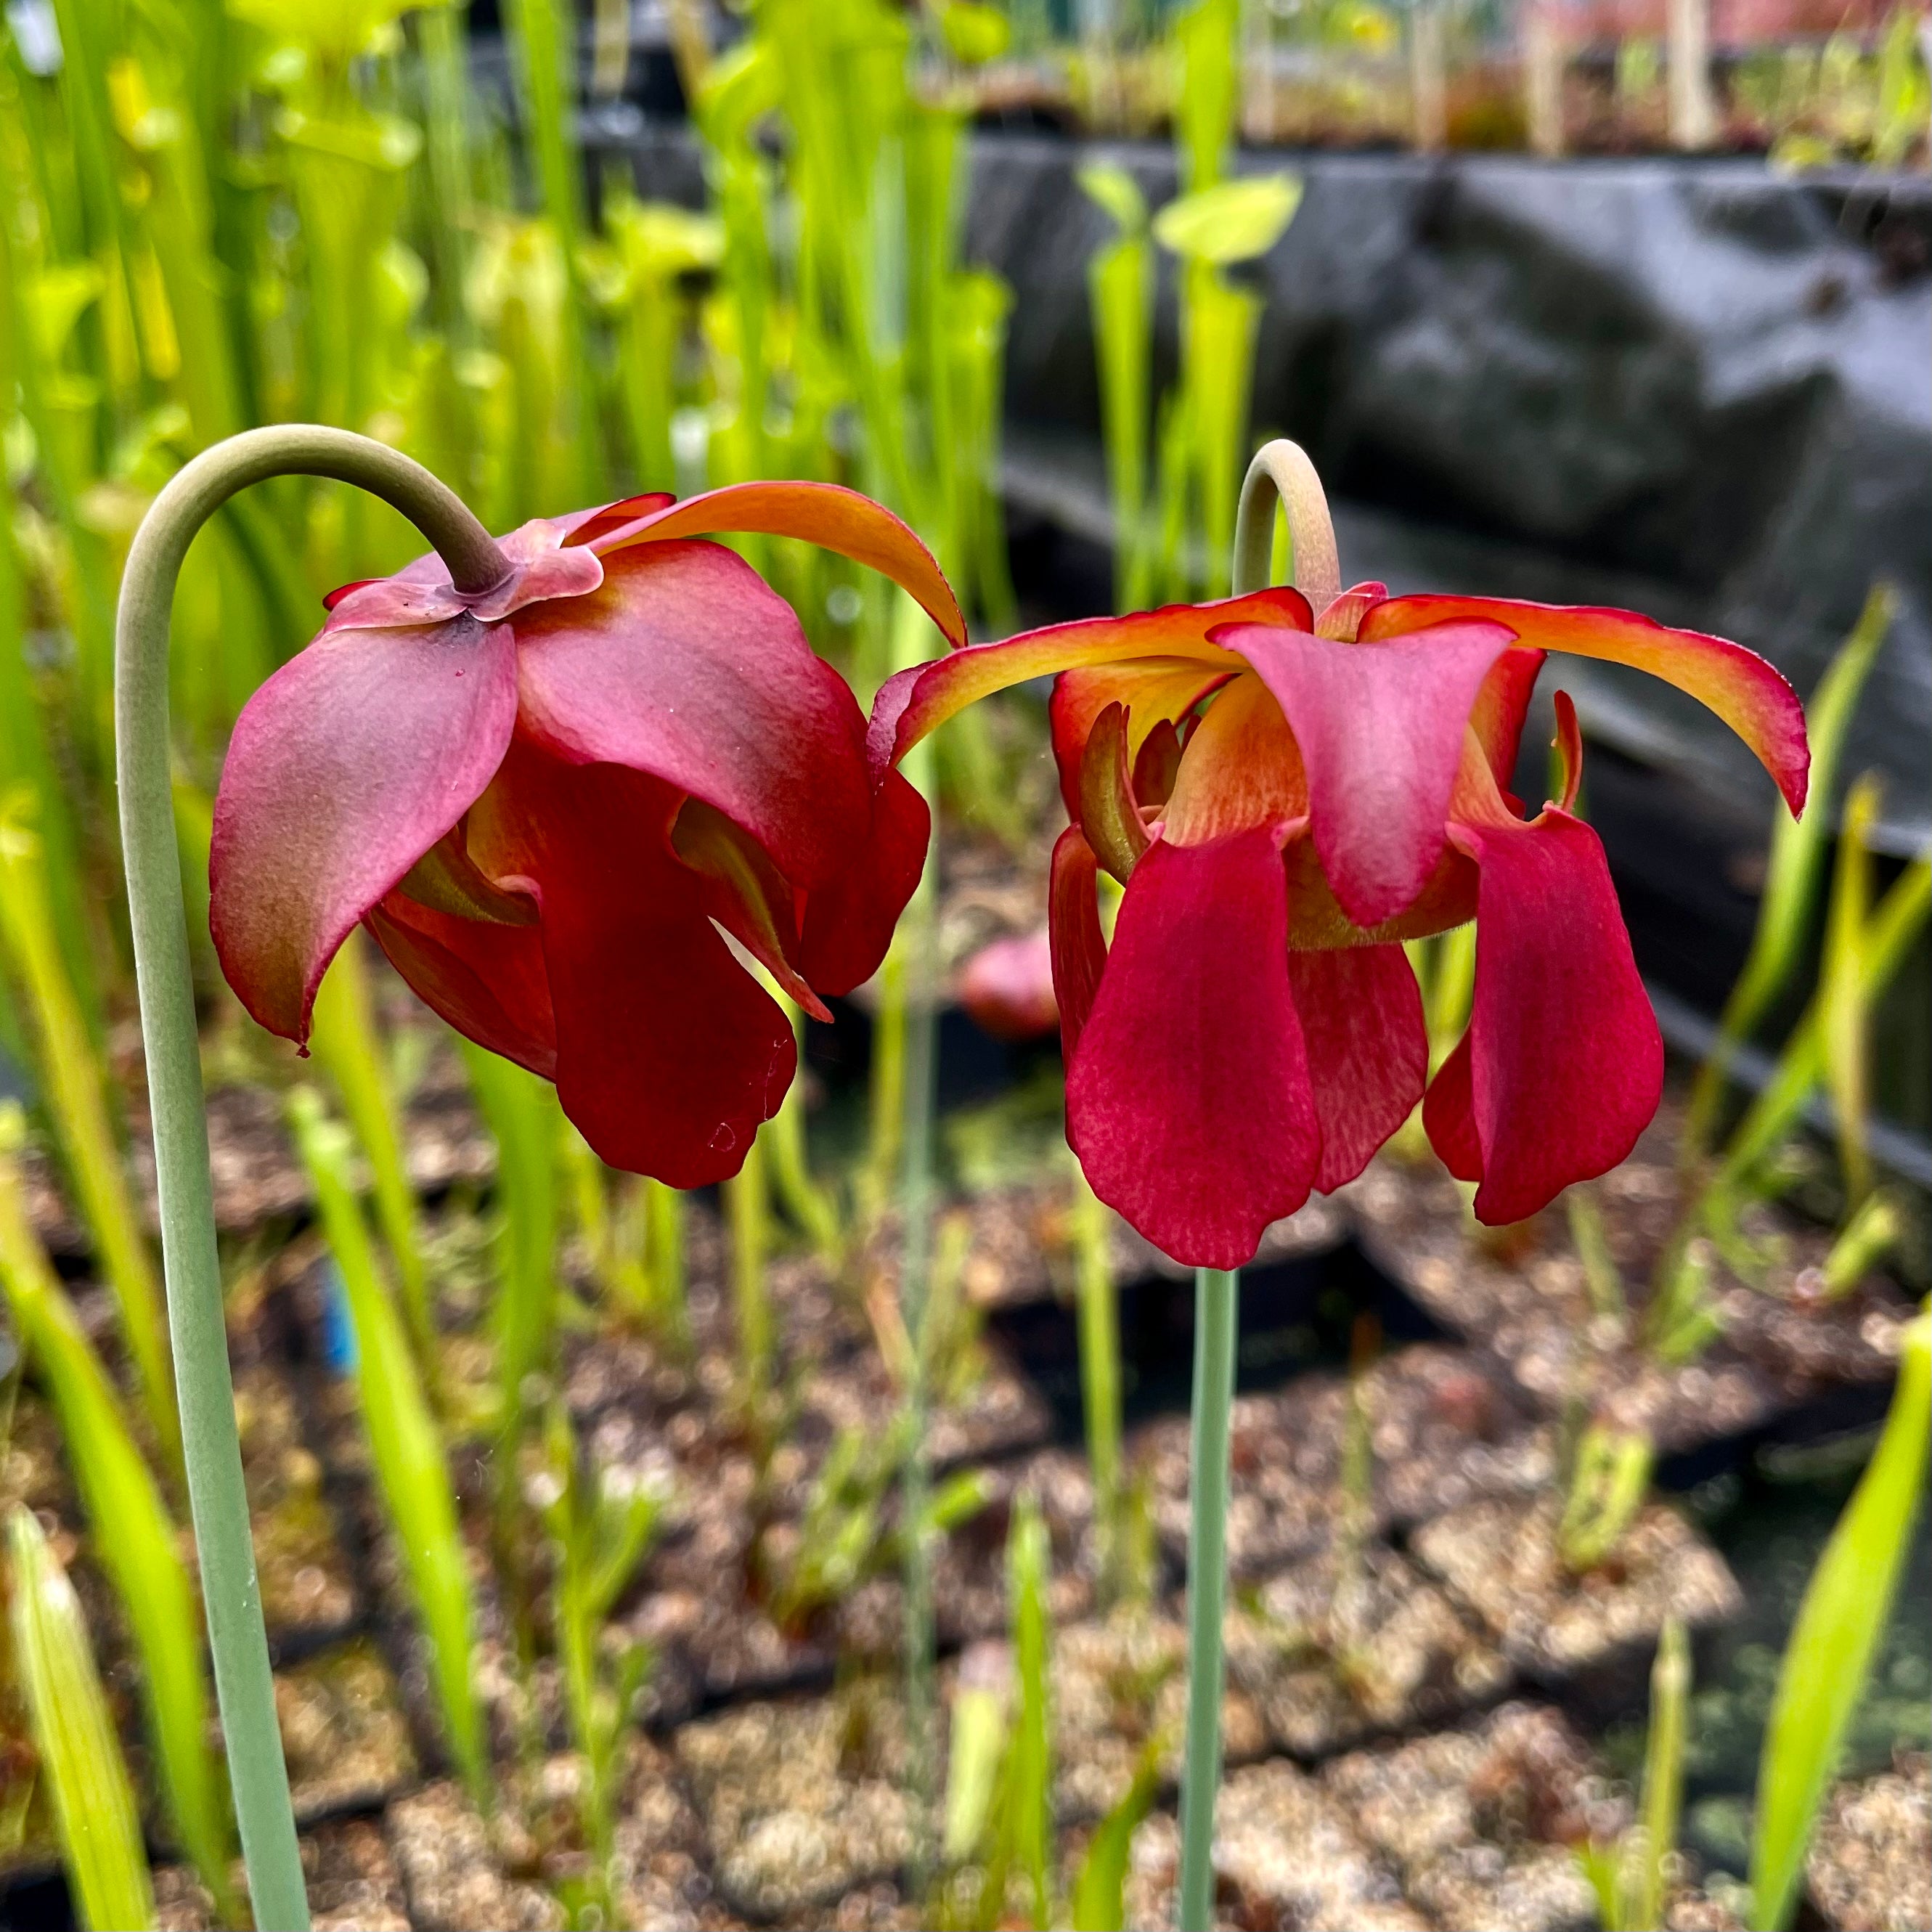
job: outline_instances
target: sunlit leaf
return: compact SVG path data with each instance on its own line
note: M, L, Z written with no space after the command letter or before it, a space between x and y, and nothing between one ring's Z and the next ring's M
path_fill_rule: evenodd
M154 1924L154 1906L134 1796L78 1598L32 1512L16 1504L7 1519L14 1662L29 1712L40 1776L48 1789L80 1920L94 1932L128 1932Z
M938 17L941 34L951 58L964 65L977 66L1000 58L1006 52L1011 40L1011 27L1004 11L981 0L952 0L941 9Z
M235 1904L228 1870L232 1852L224 1776L209 1747L211 1710L202 1664L202 1622L177 1528L123 1413L112 1384L34 1232L17 1155L25 1141L25 1121L16 1102L0 1103L0 1280L16 1334L52 1400L93 1535L92 1551L118 1598L140 1658L143 1702L163 1791L176 1832L231 1922Z
M1122 1932L1126 1917L1125 1893L1134 1833L1148 1813L1159 1787L1162 1739L1156 1739L1143 1748L1129 1790L1104 1816L1096 1828L1076 1877L1071 1903L1071 1922L1076 1932Z
M1898 1382L1880 1443L1814 1570L1784 1654L1760 1759L1750 1876L1755 1932L1778 1932L1790 1919L1811 1831L1890 1616L1924 1484L1929 1444L1932 1442L1932 1312L1922 1311L1904 1334Z
M1169 202L1154 218L1153 231L1157 240L1171 252L1194 260L1223 266L1256 258L1273 248L1294 216L1304 191L1299 178L1284 172L1235 180Z
M1081 189L1111 217L1124 234L1136 234L1147 227L1148 214L1145 196L1134 176L1126 169L1112 164L1095 162L1085 164L1077 171L1076 179Z

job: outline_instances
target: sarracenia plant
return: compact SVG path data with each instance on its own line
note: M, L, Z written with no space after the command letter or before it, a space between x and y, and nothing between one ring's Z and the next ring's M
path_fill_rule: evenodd
M173 821L168 712L170 609L188 542L231 496L269 476L322 474L356 484L399 508L436 544L437 559L331 600L324 647L301 652L249 699L232 736L214 810L210 923L224 974L266 1026L301 1042L323 972L350 930L366 921L405 979L467 1038L555 1081L562 1107L604 1160L686 1186L725 1178L782 1098L796 1060L790 1023L731 957L721 925L808 1010L869 977L922 870L930 817L910 784L866 760L862 717L843 681L812 652L790 610L729 550L686 539L726 529L806 539L875 568L904 586L953 643L964 640L958 606L930 554L898 518L851 491L814 483L750 483L676 504L652 496L529 523L498 544L450 490L394 449L340 430L291 424L236 436L188 464L161 491L130 547L116 637L116 720L122 824L153 1117L176 1375L214 1661L256 1916L303 1928L308 1921L249 1537L223 1318L191 976ZM414 1420L398 1406L393 1448L410 1483L434 1487L440 1454L418 1387ZM361 1305L392 1390L409 1388L414 1364L372 1270ZM444 1686L457 1752L481 1784L481 1747L452 1669ZM455 1571L446 1563L436 1602L454 1604Z
M48 897L42 848L26 820L32 800L17 792L0 803L0 930L13 980L32 1019L46 1110L118 1311L122 1332L141 1382L149 1423L170 1466L180 1467L180 1438L162 1313L162 1295L108 1110L107 1080L62 961Z
M78 1597L32 1510L16 1504L6 1514L9 1596L14 1664L28 1706L40 1775L48 1792L80 1921L92 1932L143 1931L156 1923L154 1905L134 1795Z
M1902 1334L1898 1378L1880 1442L1814 1570L1784 1655L1761 1755L1755 1805L1750 1875L1754 1932L1780 1932L1791 1920L1812 1828L1890 1617L1925 1486L1929 1444L1932 1444L1932 1312L1922 1308Z
M1182 1794L1181 1928L1195 1932L1212 1916L1212 1796L1218 1785L1228 1429L1234 1358L1236 1275L1270 1222L1353 1178L1422 1100L1424 1130L1487 1226L1516 1222L1624 1159L1654 1114L1663 1090L1663 1042L1622 924L1600 840L1576 812L1582 750L1574 704L1558 692L1558 795L1526 820L1505 795L1534 681L1550 650L1622 662L1678 683L1732 725L1800 808L1808 760L1802 708L1774 669L1740 646L1623 613L1460 596L1389 596L1376 584L1344 590L1324 494L1305 454L1279 442L1257 454L1242 489L1228 601L1062 626L964 650L890 680L874 704L874 741L899 758L957 709L1024 677L1057 676L1050 716L1069 827L1055 847L1048 890L1052 966L1067 1055L1067 1133L1096 1194L1198 1276L1190 1550L1189 1735ZM1432 1075L1420 993L1400 942L1453 930L1475 917L1478 929L1468 1028ZM1277 501L1286 508L1294 588L1268 589ZM1125 885L1112 944L1100 928L1095 881L1102 866Z
M124 1416L113 1384L53 1272L32 1227L18 1159L26 1124L16 1102L0 1103L0 1280L22 1353L44 1384L58 1418L93 1534L91 1550L112 1585L140 1658L142 1696L170 1823L214 1898L224 1924L241 1923L230 1870L232 1846L225 1778L209 1746L209 1709L201 1657L201 1622L193 1584L182 1560L176 1521Z
M405 1330L391 1299L352 1182L349 1132L326 1117L314 1089L300 1086L290 1094L287 1110L299 1154L312 1185L355 1341L354 1376L377 1482L401 1545L410 1583L430 1646L434 1682L452 1756L476 1799L487 1805L491 1790L482 1714L470 1672L476 1627L467 1562L444 1448Z
M1766 877L1750 953L1726 1001L1717 1040L1697 1071L1679 1139L1681 1160L1696 1161L1710 1143L1733 1057L1791 983L1815 926L1815 914L1828 857L1839 765L1866 680L1889 631L1897 598L1889 586L1875 586L1853 630L1840 648L1805 706L1812 757L1811 794L1823 808L1795 820L1780 812L1774 818Z
M595 1480L586 1474L566 1406L554 1402L546 1422L540 1485L541 1514L556 1564L552 1600L568 1720L586 1769L582 1813L585 1840L596 1864L598 1902L609 1919L614 1804L622 1769L621 1746L650 1658L649 1647L634 1639L608 1653L602 1641L608 1613L649 1552L664 1498L624 1472L607 1471Z
M1596 1891L1604 1932L1650 1932L1664 1924L1670 1869L1676 1854L1681 1808L1691 1664L1688 1636L1681 1621L1673 1616L1663 1625L1652 1673L1649 1720L1639 1816L1636 1823L1609 1844L1593 1844L1578 1855L1585 1874Z

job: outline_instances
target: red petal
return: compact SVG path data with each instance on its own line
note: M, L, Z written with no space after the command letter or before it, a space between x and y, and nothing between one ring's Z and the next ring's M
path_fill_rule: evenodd
M1096 1192L1155 1244L1184 1264L1233 1268L1250 1259L1266 1227L1305 1202L1320 1158L1320 1142L1300 1030L1289 994L1286 950L1286 882L1280 856L1269 834L1257 829L1194 847L1156 842L1140 861L1124 900L1105 975L1068 1072L1068 1136Z
M1183 718L1204 697L1235 674L1239 666L1210 667L1195 658L1157 657L1067 670L1056 678L1049 704L1049 719L1063 800L1071 818L1078 819L1081 764L1095 720L1108 704L1118 701L1128 712L1128 756L1132 764L1157 726Z
M1787 680L1763 658L1732 642L1704 634L1668 628L1635 613L1588 607L1554 607L1508 599L1418 595L1396 598L1376 607L1363 622L1364 638L1393 637L1448 620L1486 620L1506 625L1526 646L1626 664L1662 678L1699 699L1732 728L1766 765L1794 814L1802 812L1806 796L1810 755L1802 705Z
M605 1162L686 1188L707 1185L738 1172L759 1124L776 1112L796 1067L794 1034L784 1013L736 962L704 911L700 878L670 855L668 837L683 798L673 787L620 766L574 766L549 758L520 737L470 823L470 850L490 875L522 874L535 890L557 1036L556 1080L562 1106Z
M1427 1078L1428 1046L1420 993L1406 955L1400 945L1374 945L1288 954L1289 982L1304 1042L1323 1150L1314 1186L1329 1192L1359 1175L1376 1151L1404 1122L1422 1096Z
M902 586L922 606L952 644L964 645L967 630L956 598L936 560L908 526L871 499L842 486L815 482L754 482L724 486L648 514L631 525L592 539L604 555L635 544L712 533L756 532L799 538L863 563Z
M712 543L666 542L620 551L610 557L604 584L595 594L526 611L518 620L520 716L524 733L567 762L625 764L704 799L752 836L794 885L808 889L830 882L863 843L870 809L861 752L862 717L842 679L812 652L791 609L735 554Z
M1096 898L1097 862L1078 826L1070 826L1057 840L1052 856L1049 887L1049 933L1053 985L1059 1013L1064 1058L1070 1066L1093 1006L1107 958L1107 948L1099 917Z
M886 956L897 920L918 884L923 869L930 832L931 814L922 796L899 772L890 771L872 801L870 829L864 844L831 883L808 894L802 933L802 970L810 984L829 997L848 992L871 978Z
M1480 1183L1484 1175L1482 1150L1472 1112L1470 1036L1466 1030L1430 1082L1424 1101L1424 1124L1432 1145L1452 1176L1466 1183Z
M430 631L352 631L319 638L272 676L244 706L232 736L214 806L211 861L211 928L225 975L249 1011L268 1030L298 1042L306 1040L314 996L327 964L350 930L460 818L490 779L510 739L516 706L514 643L508 627L482 626L466 615Z
M1317 615L1312 629L1318 636L1353 643L1357 639L1362 620L1368 610L1388 597L1386 584L1370 580L1355 585L1331 599Z
M1207 641L1209 631L1228 622L1306 628L1312 621L1306 600L1292 589L1276 588L1204 605L1174 605L1127 616L1089 619L1023 633L1003 642L968 647L931 663L898 673L882 686L874 700L868 736L868 755L874 770L896 760L938 726L980 698L1034 677L1058 674L1072 669L1146 658L1185 656L1230 672L1242 668L1240 659Z
M1600 844L1591 827L1552 807L1530 825L1505 820L1453 826L1455 843L1480 866L1476 980L1466 1048L1439 1070L1424 1121L1451 1171L1468 1173L1471 1133L1480 1160L1476 1216L1492 1225L1527 1219L1570 1183L1602 1174L1624 1159L1654 1114L1661 1093L1664 1058L1658 1025L1635 964Z
M535 926L510 926L462 919L422 905L394 892L370 911L365 922L391 962L424 1003L464 1036L544 1078L554 1079L556 1062L556 1029L542 940Z
M1480 687L1469 722L1483 748L1498 788L1508 794L1513 782L1524 722L1536 681L1546 653L1515 647L1502 653Z
M1445 849L1445 820L1473 704L1485 676L1511 638L1500 625L1446 625L1371 649L1290 632L1251 627L1216 631L1216 638L1246 656L1281 705L1306 767L1312 836L1324 869L1350 920L1366 928L1394 916L1419 896Z
M556 520L564 532L563 542L566 548L597 544L626 527L671 507L677 500L672 492L646 493Z

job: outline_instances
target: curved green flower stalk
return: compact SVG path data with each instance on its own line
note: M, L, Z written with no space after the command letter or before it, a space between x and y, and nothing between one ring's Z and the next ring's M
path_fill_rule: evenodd
M1180 1803L1182 1853L1178 1910L1179 1932L1208 1932L1213 1918L1212 1847L1214 1804L1222 1772L1221 1708L1224 1676L1222 1630L1226 1584L1226 1530L1229 1474L1230 1422L1238 1329L1239 1270L1196 1269L1195 1354L1191 1418L1191 1484L1187 1592L1190 1627L1186 1744ZM1232 563L1233 594L1245 595L1268 585L1278 505L1287 520L1291 580L1318 608L1340 590L1340 563L1324 497L1311 462L1298 446L1279 439L1264 446L1250 463L1240 495Z
M190 544L202 525L236 492L273 476L302 474L335 477L379 495L410 518L444 557L459 588L480 592L501 582L508 568L492 539L455 495L398 452L351 433L311 425L282 425L246 432L208 450L182 468L156 500L131 544L122 584L116 632L115 699L120 817L154 1136L165 1279L190 1497L200 1556L215 1679L254 1916L258 1924L305 1932L309 1917L274 1701L273 1683L250 1539L224 1322L191 974L173 813L168 701L168 644L174 590Z

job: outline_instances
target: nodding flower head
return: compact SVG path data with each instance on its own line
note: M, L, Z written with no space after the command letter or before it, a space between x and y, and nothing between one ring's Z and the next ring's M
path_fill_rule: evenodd
M304 1042L317 986L337 948L361 922L422 999L470 1039L555 1082L564 1108L606 1162L690 1187L736 1172L760 1122L776 1111L796 1064L790 1024L721 937L721 928L808 1012L871 975L922 868L929 826L925 804L903 779L868 783L862 714L842 678L812 652L790 608L738 556L702 534L757 531L812 541L883 570L914 596L955 644L964 640L958 606L932 556L899 520L856 493L822 484L759 482L678 502L651 496L525 525L501 542L508 572L487 592L460 592L436 556L334 594L320 634L257 690L237 721L215 803L210 923L224 974L249 1011L270 1031Z
M1581 748L1570 700L1557 693L1562 795L1531 814L1509 790L1532 687L1550 651L1618 662L1658 675L1702 700L1750 745L1796 813L1804 800L1808 758L1802 708L1779 673L1740 646L1622 611L1450 596L1391 596L1365 583L1310 602L1293 588L1057 626L952 654L892 680L875 701L868 745L875 777L964 704L1002 686L1051 674L1052 740L1070 824L1054 850L1049 892L1053 967L1068 1066L1068 1136L1096 1192L1151 1240L1184 1263L1232 1268L1250 1258L1267 1224L1356 1176L1420 1099L1431 1142L1489 1222L1517 1220L1627 1155L1660 1096L1663 1052L1596 833L1575 814ZM1466 1034L1431 1080L1420 993L1401 944L1477 920L1474 1004ZM1097 916L1096 876L1104 868L1126 886L1110 948Z

